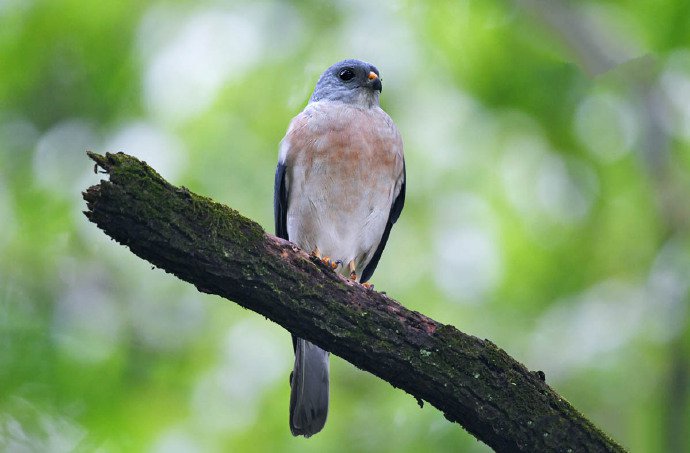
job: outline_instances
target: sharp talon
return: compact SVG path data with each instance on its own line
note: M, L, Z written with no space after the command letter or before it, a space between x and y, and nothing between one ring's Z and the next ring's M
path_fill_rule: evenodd
M357 279L357 276L355 272L353 270L350 274L349 278L354 281L358 280Z
M362 284L365 288L369 290L373 290L374 289L374 285L370 283L366 282Z

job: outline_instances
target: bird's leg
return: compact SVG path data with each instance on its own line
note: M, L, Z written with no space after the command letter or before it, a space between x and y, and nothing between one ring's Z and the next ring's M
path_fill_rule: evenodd
M332 269L336 269L338 265L338 261L333 261L330 257L326 256L323 256L317 246L312 252L311 254L318 259L324 264Z
M350 271L350 275L349 276L351 280L356 281L357 281L356 266L354 260L351 260L348 264L348 270Z

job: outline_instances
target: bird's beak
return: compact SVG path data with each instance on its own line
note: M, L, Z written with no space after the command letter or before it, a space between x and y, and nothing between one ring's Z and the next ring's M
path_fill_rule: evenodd
M371 71L368 75L368 78L374 90L378 90L380 93L382 90L382 85L381 80L375 72Z

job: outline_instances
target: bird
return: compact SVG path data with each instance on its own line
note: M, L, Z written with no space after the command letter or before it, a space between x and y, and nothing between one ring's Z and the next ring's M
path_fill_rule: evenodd
M290 123L285 136L280 143L278 163L275 175L274 200L275 232L278 237L291 241L351 280L367 285L378 264L392 228L400 216L405 201L406 173L401 134L391 118L380 106L379 97L383 88L379 70L371 64L355 59L347 59L334 64L322 73L306 106ZM290 379L289 425L292 435L310 437L323 429L328 414L329 394L329 352L293 334L294 366Z

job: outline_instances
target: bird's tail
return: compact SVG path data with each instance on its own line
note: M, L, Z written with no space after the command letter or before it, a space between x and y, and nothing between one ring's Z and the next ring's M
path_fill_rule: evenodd
M329 353L309 342L299 338L295 338L295 361L291 379L290 414L290 429L294 436L302 435L307 438L319 432L323 427L327 419L329 396Z

